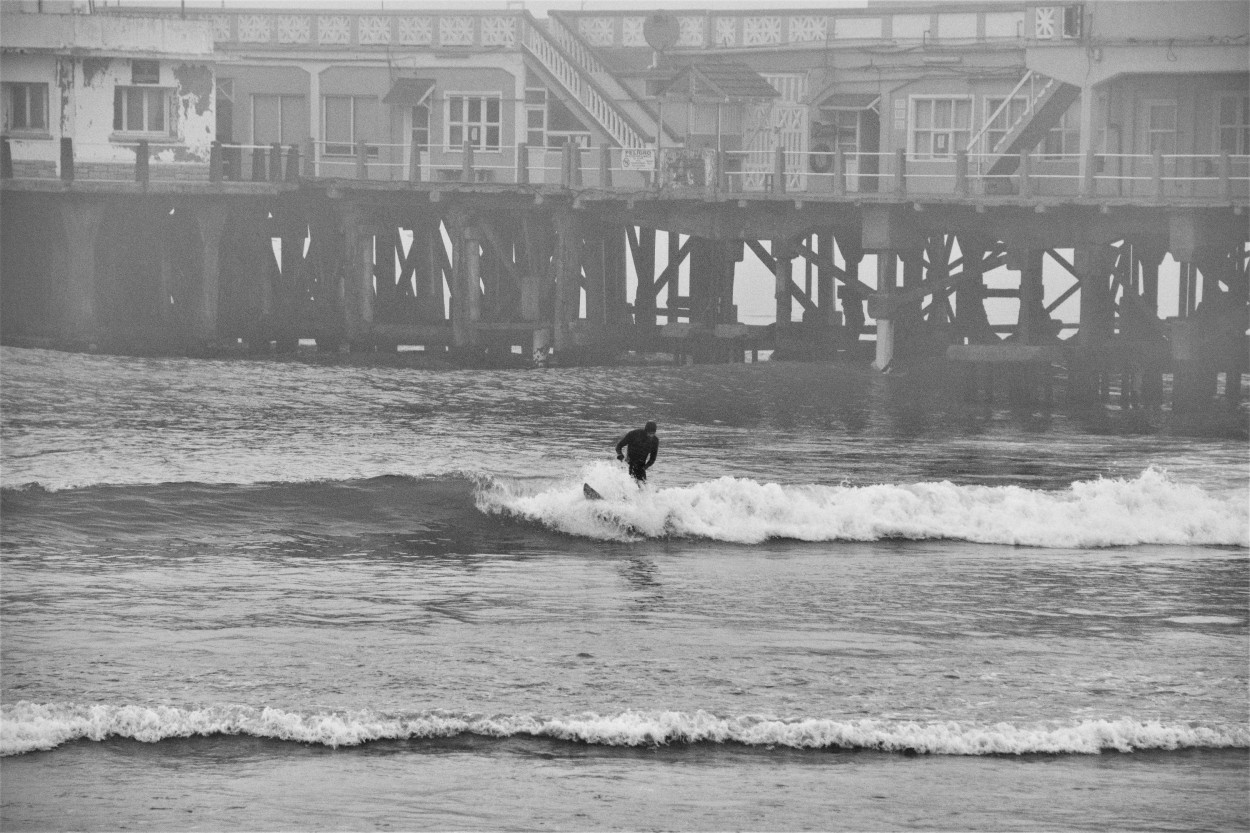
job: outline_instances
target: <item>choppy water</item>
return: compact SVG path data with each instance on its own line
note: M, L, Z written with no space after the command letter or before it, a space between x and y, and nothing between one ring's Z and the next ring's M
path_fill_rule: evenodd
M794 364L480 372L123 358L5 349L0 354L3 513L1 759L5 827L409 828L1232 829L1249 824L1250 479L1245 439L972 406L922 374L882 377L863 369ZM617 437L649 418L660 422L661 453L646 491L636 490L610 452ZM583 481L606 497L586 502Z

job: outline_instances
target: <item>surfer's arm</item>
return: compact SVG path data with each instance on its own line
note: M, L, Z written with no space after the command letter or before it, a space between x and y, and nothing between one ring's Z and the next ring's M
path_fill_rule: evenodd
M645 464L645 468L650 468L653 464L658 454L659 442L658 438L655 438Z
M616 444L615 449L617 456L618 460L623 458L622 449L626 443L628 439L628 434Z

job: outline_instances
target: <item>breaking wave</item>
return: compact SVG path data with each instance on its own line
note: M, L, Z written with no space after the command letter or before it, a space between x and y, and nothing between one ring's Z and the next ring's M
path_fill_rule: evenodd
M842 720L818 718L783 719L754 715L723 717L705 712L629 711L613 715L586 713L567 716L459 714L440 710L393 716L369 711L303 712L235 705L185 709L170 706L39 704L24 701L0 707L0 756L49 750L70 741L127 738L149 743L196 736L234 735L346 748L375 741L436 739L470 735L496 739L526 737L616 747L698 744L723 744L817 750L857 750L944 755L1085 754L1195 748L1250 748L1250 726L1208 726L1124 718L1063 723L967 725L955 722L921 722L879 719Z
M618 467L598 463L585 469L585 478L605 499L591 502L583 497L581 480L530 493L498 481L478 490L475 497L480 510L535 522L569 534L605 540L631 540L666 537L697 538L748 544L774 539L813 541L873 541L885 539L955 539L981 543L1065 548L1122 546L1150 544L1250 546L1250 518L1243 493L1218 494L1176 481L1154 467L1131 479L1104 479L1076 482L1063 491L1042 491L1013 486L956 485L950 482L856 486L785 485L728 477L676 488L638 489Z

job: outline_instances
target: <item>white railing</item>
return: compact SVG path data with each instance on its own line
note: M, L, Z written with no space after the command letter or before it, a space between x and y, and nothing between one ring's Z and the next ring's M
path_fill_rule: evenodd
M643 148L647 144L612 101L601 93L578 65L569 59L556 40L547 32L530 20L522 20L522 44L557 80L564 88L580 102L607 133L624 148Z

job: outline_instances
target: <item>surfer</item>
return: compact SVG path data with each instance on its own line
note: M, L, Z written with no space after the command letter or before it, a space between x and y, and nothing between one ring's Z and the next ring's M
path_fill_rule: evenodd
M656 435L657 426L654 421L648 421L645 427L631 430L616 444L617 460L627 460L630 474L640 485L646 481L646 470L652 466L658 453L659 441ZM624 447L626 453L621 453Z

